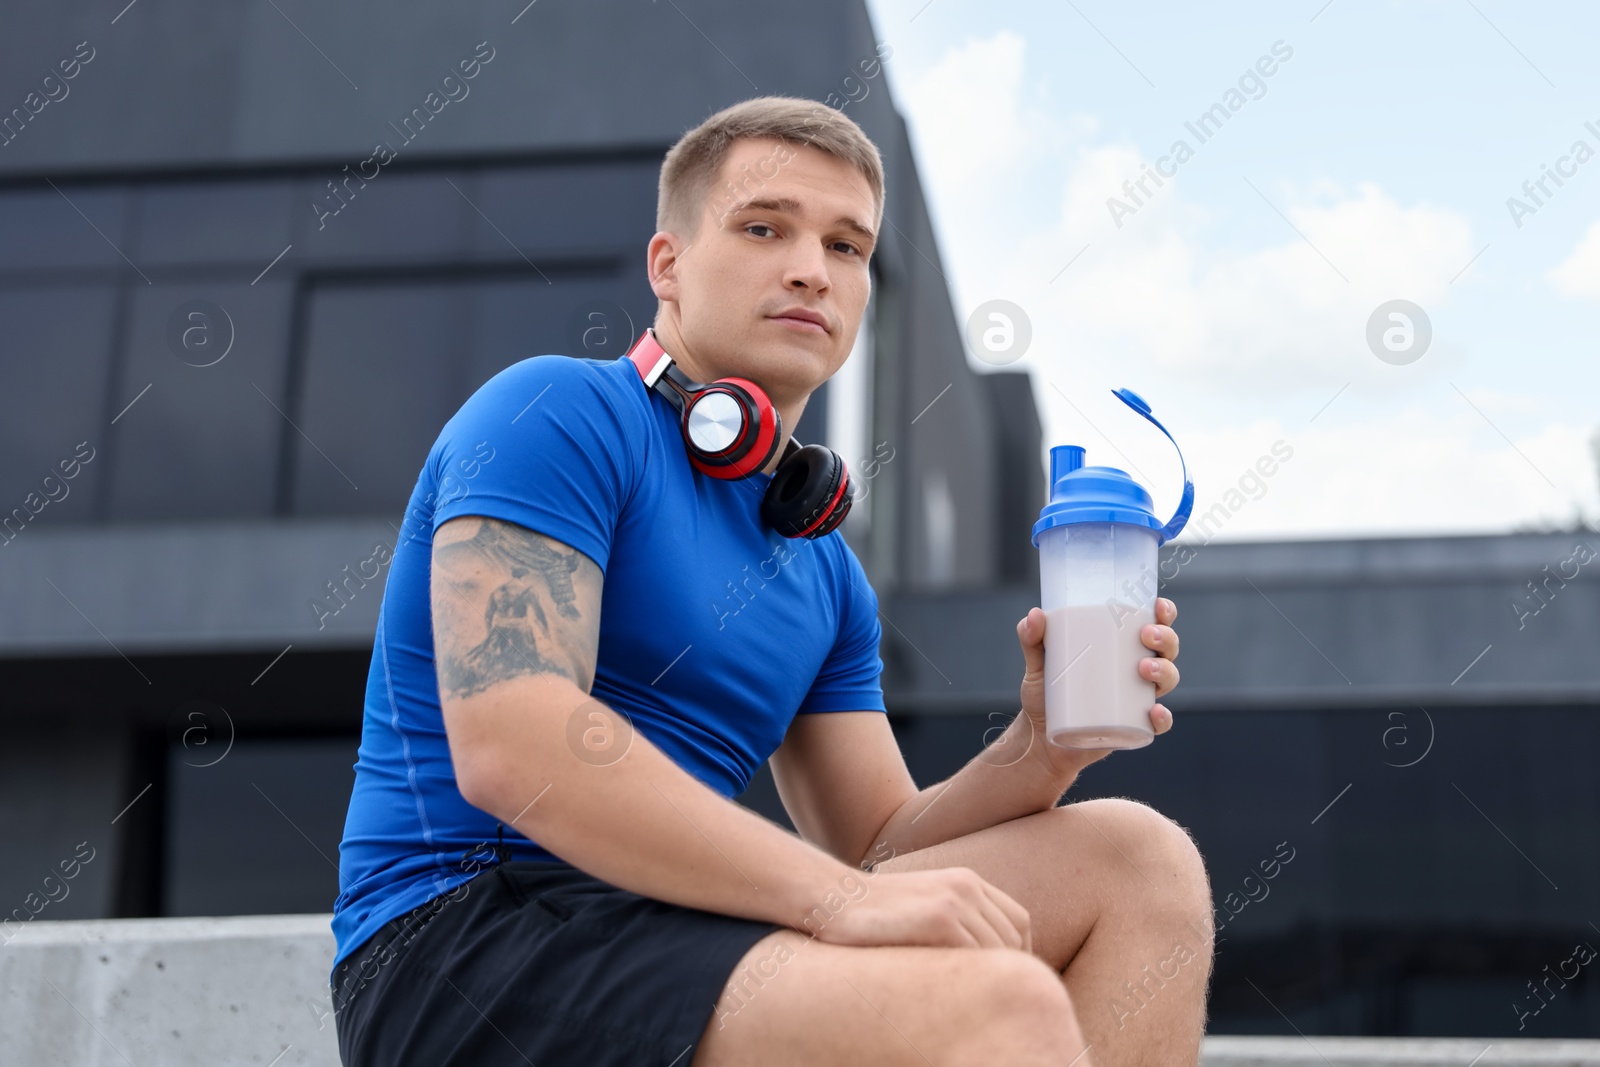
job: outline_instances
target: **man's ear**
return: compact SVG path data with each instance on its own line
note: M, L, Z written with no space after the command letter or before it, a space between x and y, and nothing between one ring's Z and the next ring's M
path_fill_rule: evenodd
M679 258L686 249L678 235L670 231L663 230L654 234L647 247L647 272L652 290L658 299L664 301L677 301L679 297L679 288L676 269Z

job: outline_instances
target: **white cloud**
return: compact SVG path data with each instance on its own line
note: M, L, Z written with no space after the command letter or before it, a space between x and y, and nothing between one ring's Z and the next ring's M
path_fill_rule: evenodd
M1316 196L1287 194L1284 211L1305 239L1288 230L1281 242L1252 249L1210 250L1201 239L1208 228L1203 217L1184 203L1177 188L1115 229L1103 203L1127 175L1138 173L1138 155L1129 148L1112 146L1082 149L1062 194L1062 232L1089 233L1090 251L1056 287L1054 326L1075 353L1148 356L1153 368L1252 391L1337 385L1358 374L1381 375L1386 370L1365 348L1365 325L1375 306L1393 298L1406 298L1437 314L1444 304L1449 280L1472 255L1469 225L1454 213L1424 205L1402 206L1373 183L1362 183L1354 193L1325 187ZM1044 270L1044 247L1039 247L1035 270ZM1060 233L1035 245L1063 244ZM1439 368L1443 345L1429 357Z
M1027 42L1009 30L967 41L910 82L906 97L923 177L961 318L980 302L997 297L1015 300L1034 318L1038 361L1111 362L1247 390L1336 387L1359 373L1380 378L1389 370L1365 349L1365 321L1379 303L1398 297L1415 301L1432 314L1446 302L1449 282L1474 253L1468 222L1454 212L1425 204L1402 205L1370 181L1351 191L1325 181L1304 190L1264 189L1307 239L1283 226L1281 241L1255 249L1214 250L1219 222L1183 196L1184 170L1118 228L1107 209L1107 197L1123 195L1123 182L1140 177L1146 159L1129 143L1095 143L1098 124L1088 117L1059 118L1032 96L1027 77ZM1443 369L1449 346L1440 340L1422 374ZM1251 211L1271 211L1240 184ZM1087 244L1089 250L1062 275L1062 268Z
M1252 479L1241 489L1247 500L1216 532L1218 541L1283 536L1397 536L1421 533L1498 532L1518 523L1569 523L1576 505L1597 522L1595 472L1588 460L1587 427L1563 423L1546 424L1533 433L1514 437L1515 450L1446 386L1445 393L1379 418L1364 415L1359 405L1351 404L1347 421L1338 421L1336 407L1310 428L1272 419L1227 432L1188 435L1184 443L1197 489L1196 517L1233 489L1275 441L1282 440L1294 452L1260 488Z
M1481 245L1461 213L1425 202L1401 202L1376 182L1257 185L1295 227L1283 226L1242 182L1238 197L1194 201L1184 169L1118 229L1105 202L1140 174L1145 157L1130 143L1104 139L1092 118L1059 119L1033 100L1026 42L1005 30L985 40L969 40L908 85L901 102L912 119L921 173L961 321L978 303L998 296L1021 304L1033 320L1033 347L1021 365L1032 371L1049 444L1084 444L1092 462L1140 470L1165 518L1176 498L1177 467L1167 440L1109 396L1110 387L1127 385L1145 394L1182 445L1204 507L1215 501L1280 438L1297 450L1263 495L1231 519L1224 538L1505 530L1519 523L1568 521L1576 503L1595 514L1596 482L1585 425L1541 421L1549 398L1515 388L1484 388L1465 365L1470 342L1451 331L1451 283ZM1378 304L1398 297L1420 303L1433 321L1433 345L1418 363L1397 368L1377 360L1365 343L1366 322ZM1599 223L1572 258L1562 280L1600 297ZM1236 237L1242 226L1268 237L1248 245Z
M1017 163L1027 148L1029 118L1022 114L1020 95L1025 41L1019 34L1003 30L986 39L971 39L950 52L914 84L909 97L914 100L919 166L923 171L937 171L945 187L961 189L980 176L991 179ZM1049 121L1042 114L1031 116L1033 124Z
M1558 292L1570 297L1600 300L1600 221L1592 224L1567 258L1548 272L1547 276Z

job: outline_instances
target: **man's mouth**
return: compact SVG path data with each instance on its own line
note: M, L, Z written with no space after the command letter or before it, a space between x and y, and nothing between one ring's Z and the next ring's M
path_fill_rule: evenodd
M820 313L802 308L792 308L768 317L773 320L790 326L794 328L815 332L825 333L829 332L826 320Z

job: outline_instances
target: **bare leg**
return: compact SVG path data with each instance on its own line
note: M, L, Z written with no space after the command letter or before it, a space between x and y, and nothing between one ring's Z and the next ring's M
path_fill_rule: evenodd
M946 867L968 867L1027 907L1032 921L1034 953L1060 973L1098 1067L1196 1065L1205 1023L1205 996L1212 960L1212 917L1209 884L1197 850L1184 829L1145 805L1123 800L1095 800L1072 804L1018 819L879 863L875 871L901 871Z
M824 1067L976 1067L1002 1063L1016 1067L1065 1067L1084 1051L1084 1041L1058 972L1029 953L1005 948L860 947L833 945L787 929L764 937L744 957L721 994L692 1062L693 1067ZM1091 1067L1093 1054L1081 1056L1072 1067Z

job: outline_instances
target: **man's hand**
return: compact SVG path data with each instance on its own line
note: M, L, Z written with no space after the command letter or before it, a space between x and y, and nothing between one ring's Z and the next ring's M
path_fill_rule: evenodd
M1032 727L1032 747L1045 761L1053 774L1069 778L1083 767L1107 755L1111 750L1076 750L1048 744L1045 713L1044 642L1047 615L1036 606L1018 624L1017 630L1025 661L1025 673L1021 688L1022 710ZM1178 614L1175 604L1167 598L1157 596L1155 604L1155 623L1141 628L1140 642L1157 655L1140 659L1137 668L1142 678L1154 682L1157 701L1150 711L1151 728L1158 735L1170 730L1173 720L1172 713L1158 701L1178 684L1179 674L1174 662L1179 650L1179 638L1171 624Z
M897 873L881 872L861 876L868 890L857 899L850 899L838 913L828 917L825 908L812 912L823 919L811 932L819 940L840 945L920 945L938 947L1010 947L1032 952L1030 917L1024 906L965 866Z

